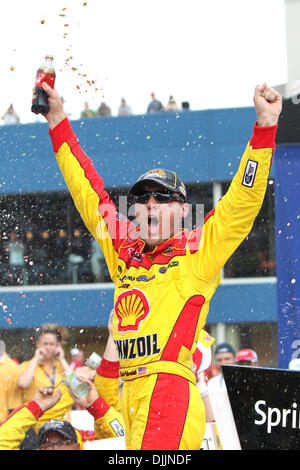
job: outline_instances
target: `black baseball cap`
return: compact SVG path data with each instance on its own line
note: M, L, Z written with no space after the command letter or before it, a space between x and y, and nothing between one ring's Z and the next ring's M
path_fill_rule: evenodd
M75 443L79 442L78 441L77 435L73 426L69 422L56 419L51 419L51 420L42 425L39 430L38 435L38 442L39 446L42 444L48 432L54 431L62 435L65 439Z
M235 351L233 347L228 343L222 343L218 345L217 346L215 350L215 354L224 353L232 353L235 357Z
M186 203L187 198L185 185L184 184L175 171L167 170L157 168L148 171L140 176L135 184L130 188L129 192L129 196L138 195L143 189L146 183L150 182L154 182L158 184L172 192L179 194L183 199Z

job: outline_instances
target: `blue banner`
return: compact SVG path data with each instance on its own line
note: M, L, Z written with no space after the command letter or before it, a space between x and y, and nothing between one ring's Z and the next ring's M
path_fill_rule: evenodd
M287 369L291 359L300 358L300 145L286 145L277 148L274 160L275 170L275 206L276 254L277 288L278 334L278 351L279 367Z

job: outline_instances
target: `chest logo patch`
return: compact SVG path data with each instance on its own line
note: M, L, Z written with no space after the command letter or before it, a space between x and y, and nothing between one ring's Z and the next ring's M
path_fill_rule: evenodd
M115 312L117 316L118 322L118 332L136 331L139 329L140 322L146 318L150 311L150 307L148 299L142 291L134 288L121 293L117 298L115 305Z

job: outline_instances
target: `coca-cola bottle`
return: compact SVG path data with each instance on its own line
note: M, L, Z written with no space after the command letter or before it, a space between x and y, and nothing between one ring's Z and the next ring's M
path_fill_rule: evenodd
M56 76L53 64L53 56L47 55L44 62L39 68L36 75L35 89L36 97L35 101L32 104L31 111L36 114L40 113L44 115L48 114L49 110L48 97L46 93L42 87L42 83L45 82L54 89L55 78Z

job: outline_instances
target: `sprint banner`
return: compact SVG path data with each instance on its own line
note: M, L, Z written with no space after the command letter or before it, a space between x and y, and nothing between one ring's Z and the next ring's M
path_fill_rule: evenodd
M300 371L293 371L243 366L227 366L222 367L230 403L237 432L242 450L300 450Z
M287 369L291 360L300 357L300 145L287 145L278 147L274 158L275 174L275 210L276 256L278 331L278 363L280 368Z

